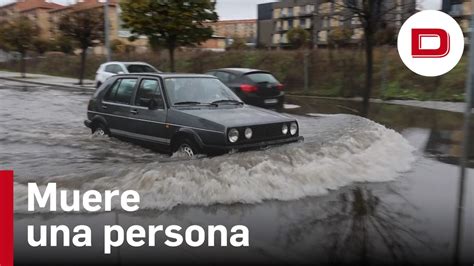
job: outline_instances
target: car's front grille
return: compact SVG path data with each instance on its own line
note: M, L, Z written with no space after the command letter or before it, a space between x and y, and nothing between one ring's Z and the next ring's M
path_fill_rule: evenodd
M269 124L253 126L248 126L253 130L253 135L251 139L247 140L244 135L244 132L247 127L238 128L240 133L239 141L235 144L253 143L261 141L289 138L292 135L288 134L284 135L282 132L283 123L276 123L274 124ZM289 123L286 124L289 126Z
M264 139L272 139L278 137L283 137L282 130L281 131L282 125L281 123L277 124L261 125L253 127L254 133L254 134L253 138L257 140Z

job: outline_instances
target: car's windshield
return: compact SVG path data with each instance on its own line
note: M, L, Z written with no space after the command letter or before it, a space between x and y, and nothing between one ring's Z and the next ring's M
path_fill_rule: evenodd
M132 64L126 66L129 73L157 73L157 71L153 68L147 65L139 64Z
M217 79L213 78L178 77L180 78L165 78L165 89L172 105L179 105L183 104L187 105L206 104L210 104L218 102L241 102L241 100L227 87Z

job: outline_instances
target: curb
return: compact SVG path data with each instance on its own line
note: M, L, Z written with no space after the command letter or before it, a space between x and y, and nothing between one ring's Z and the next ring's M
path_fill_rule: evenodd
M58 87L68 89L78 90L85 91L94 91L95 89L96 88L86 86L82 86L76 85L78 86L71 85L67 85L54 83L50 83L35 81L25 80L21 79L4 77L0 77L0 79L5 80L21 83L24 83L38 85L47 86Z

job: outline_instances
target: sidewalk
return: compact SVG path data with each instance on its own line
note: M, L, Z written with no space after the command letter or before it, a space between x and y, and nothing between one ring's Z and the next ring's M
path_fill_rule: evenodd
M38 85L49 86L53 86L72 89L87 90L95 90L94 81L92 80L84 80L84 85L79 87L77 78L70 78L53 76L37 74L33 74L27 73L26 78L21 78L21 73L15 72L4 71L0 71L0 79L18 82L27 83Z
M82 86L77 85L79 79L36 74L27 74L27 78L21 78L21 74L17 72L0 71L0 80L7 80L17 82L28 83L37 85L58 87L79 90L95 90L94 81L92 80L84 80L84 85ZM459 112L460 113L465 111L465 102L453 102L431 101L400 100L393 100L385 101L378 99L371 99L371 102L378 103L404 105L439 110L455 112ZM350 98L328 97L297 95L287 95L290 97L299 97L321 99L345 101L362 101L362 98Z
M458 102L436 101L430 101L408 100L391 100L373 99L373 98L369 100L371 103L382 104L389 104L402 105L423 108L445 111L461 113L465 112L466 106L466 102ZM309 96L305 95L287 95L291 97L310 98L327 100L340 101L349 101L362 102L363 99L360 97L349 98L333 97ZM473 111L474 114L474 108Z

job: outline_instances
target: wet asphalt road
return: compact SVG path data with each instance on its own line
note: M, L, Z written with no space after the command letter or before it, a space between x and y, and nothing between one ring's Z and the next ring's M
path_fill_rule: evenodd
M462 239L456 239L456 217L458 209L458 167L462 122L462 114L403 106L374 104L369 118L401 134L404 139L394 132L370 121L353 116L326 114L343 113L357 114L357 103L314 100L289 97L289 103L299 108L286 110L299 119L306 142L268 150L203 159L190 162L169 161L168 156L114 139L93 138L83 124L89 93L72 92L0 81L0 169L13 168L16 172L16 258L18 262L47 261L52 253L59 259L75 258L82 262L136 263L153 261L168 262L198 261L203 262L300 262L307 263L358 262L362 264L374 263L430 263L445 264L453 261L455 243L460 241L462 260L469 265L473 263L474 235L474 173L469 169L466 187L466 204ZM183 226L193 224L246 224L251 231L251 247L246 249L198 248L183 248L178 250L161 247L136 250L124 247L112 256L101 255L101 246L85 250L57 249L26 249L25 226L29 224L76 224L91 223L99 231L103 224L118 223L125 227L134 224L179 224ZM127 214L119 211L97 215L41 214L28 214L22 211L22 200L17 196L24 192L24 184L30 181L44 183L53 181L66 188L95 189L137 189L144 193L143 209L137 213Z

